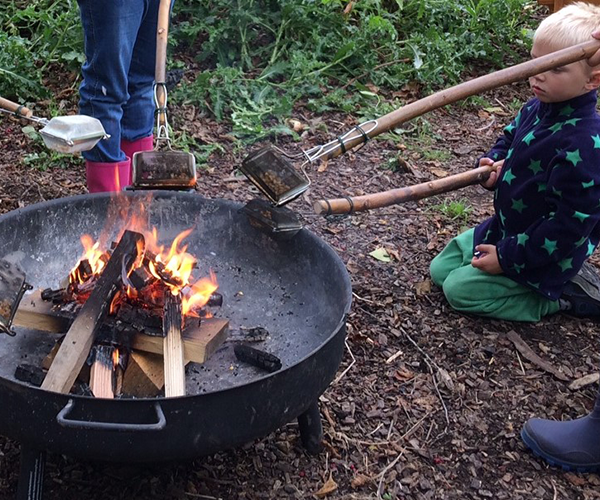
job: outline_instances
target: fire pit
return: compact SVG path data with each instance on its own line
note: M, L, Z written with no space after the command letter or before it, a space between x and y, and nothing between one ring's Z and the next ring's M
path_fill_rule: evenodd
M208 200L194 193L134 191L122 194L131 212L110 221L111 197L105 194L77 196L38 204L0 216L0 256L24 269L28 282L36 288L55 288L81 256L81 234L99 235L109 223L116 235L137 207L143 206L150 226L156 227L160 238L169 243L185 229L194 228L186 240L188 251L197 258L201 267L215 272L224 301L217 315L229 319L232 336L206 363L188 365L186 372L186 396L173 398L105 399L51 392L16 380L15 371L19 365L40 363L54 344L54 335L16 327L16 337L0 336L0 433L21 442L24 452L22 458L33 468L37 450L64 454L83 459L134 462L149 462L195 458L239 445L265 435L298 417L303 444L315 451L322 435L317 399L332 381L341 359L345 336L345 318L351 303L351 285L341 259L320 239L304 229L290 240L277 241L253 227L235 202ZM238 360L234 353L236 331L257 327L265 328L268 335L259 348L280 358L282 367L271 374Z

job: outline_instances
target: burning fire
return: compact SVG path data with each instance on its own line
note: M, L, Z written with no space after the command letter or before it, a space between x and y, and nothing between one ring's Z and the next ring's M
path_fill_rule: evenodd
M196 279L191 275L197 267L197 259L186 251L188 246L182 243L191 234L192 228L179 233L168 247L158 244L158 235L155 227L151 231L135 228L134 230L143 233L145 238L145 248L143 256L134 266L131 273L144 265L153 278L151 284L144 290L140 290L133 286L127 276L122 277L126 288L126 297L121 293L116 294L110 306L111 313L115 311L121 302L127 298L144 307L144 301L148 301L152 306L162 302L164 293L182 294L182 315L198 316L200 310L209 300L218 287L215 274L211 271L208 277ZM86 283L101 274L111 254L89 235L82 235L81 240L84 251L82 258L69 274L69 283L78 285L85 289ZM89 265L81 266L86 260Z

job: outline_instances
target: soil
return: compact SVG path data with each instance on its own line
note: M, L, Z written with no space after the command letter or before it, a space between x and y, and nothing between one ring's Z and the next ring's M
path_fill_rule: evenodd
M558 314L533 325L477 318L453 311L428 275L429 262L455 234L492 214L492 195L477 185L431 198L347 216L323 217L313 214L312 203L318 199L370 193L432 180L468 170L492 143L516 110L513 103L528 98L526 86L518 84L482 95L487 105L452 105L404 125L401 133L369 142L363 149L307 168L312 184L308 193L287 206L302 216L305 227L327 241L345 262L353 284L353 305L347 320L347 348L336 378L319 400L324 429L324 452L311 456L301 446L296 421L244 447L183 463L145 466L82 462L51 454L47 457L45 496L47 500L94 499L279 499L312 498L349 499L588 499L600 497L600 475L578 474L551 468L524 448L519 435L523 423L532 416L569 420L588 413L595 399L596 383L570 390L570 382L599 370L598 332L594 321ZM27 205L86 192L83 161L79 156L34 162L46 150L21 132L21 123L3 116L0 120L0 211L7 212ZM234 148L228 127L198 114L194 107L175 107L173 126L206 143L218 142L224 149L199 168L198 190L203 196L245 201L259 195L245 178L235 175L237 167L251 148ZM307 130L300 143L279 143L292 152L326 142L358 123L354 117L334 114L315 116L299 104L294 116ZM0 499L15 497L19 468L19 443L0 436ZM543 361L518 351L510 338L520 337ZM380 261L370 254L383 247L391 261ZM66 97L66 110L74 111L75 94ZM453 218L448 209L452 201L463 214Z

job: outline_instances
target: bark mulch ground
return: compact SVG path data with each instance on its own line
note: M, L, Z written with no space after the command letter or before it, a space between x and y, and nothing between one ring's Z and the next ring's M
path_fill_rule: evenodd
M308 193L288 206L302 216L306 228L326 240L344 260L353 284L353 306L347 322L347 348L336 379L319 400L325 432L325 451L317 456L308 455L300 444L296 422L243 447L184 463L143 466L78 462L66 456L48 456L45 499L252 499L317 498L344 499L590 499L600 497L599 475L568 473L548 467L524 448L518 435L524 422L533 415L565 420L586 414L594 403L596 383L570 389L571 382L598 371L599 359L597 324L559 314L532 325L482 319L451 311L440 290L430 283L428 269L430 261L458 231L471 226L492 213L491 194L476 186L420 201L347 216L323 218L312 213L314 199L371 193L435 179L470 169L516 111L515 104L528 96L523 84L482 95L487 104L451 106L405 125L403 132L373 141L360 150L307 169L313 183ZM82 159L54 157L22 133L20 123L3 116L0 120L0 209L3 213L30 204L86 192ZM187 117L175 126L204 142L218 142L225 148L199 169L198 191L206 197L246 201L256 195L248 181L235 175L235 170L249 150L233 148L227 127L194 115L194 109L181 108L173 116ZM314 116L299 106L295 118L307 127L303 147L324 143L357 123L353 117L336 115ZM16 490L19 462L19 444L0 436L0 498L12 498ZM378 261L370 253L383 247L391 261ZM520 338L542 361L516 348ZM300 145L289 143L281 146L297 151Z

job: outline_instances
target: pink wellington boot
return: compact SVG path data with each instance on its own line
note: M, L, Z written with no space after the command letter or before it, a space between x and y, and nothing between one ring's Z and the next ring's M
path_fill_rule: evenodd
M88 190L90 193L105 192L119 192L125 187L130 185L131 181L131 159L128 157L125 161L117 162L98 162L86 161L86 173Z
M123 139L121 139L120 147L127 157L133 158L134 153L144 151L148 151L154 148L153 134L149 136L134 141L130 141Z

